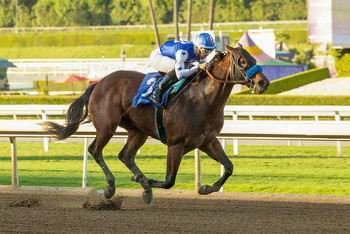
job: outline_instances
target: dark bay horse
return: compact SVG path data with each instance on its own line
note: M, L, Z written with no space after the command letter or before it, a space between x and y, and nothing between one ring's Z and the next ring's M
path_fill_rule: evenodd
M247 51L240 47L233 48L228 46L226 52L217 52L212 62L210 71L203 72L197 80L189 85L174 101L169 101L164 113L164 123L167 134L167 164L165 181L157 181L146 177L138 167L134 160L136 153L149 136L157 139L154 120L154 109L148 104L140 104L133 109L132 105L133 99L145 74L134 71L117 71L107 76L98 83L90 85L82 95L71 104L67 112L66 122L64 126L51 122L47 122L43 124L45 130L60 139L65 139L75 133L85 118L89 115L96 129L96 137L90 145L88 150L102 169L106 177L108 185L103 193L108 200L115 194L115 178L103 159L102 151L114 134L118 126L127 130L128 134L127 142L117 157L127 166L134 175L132 180L141 184L144 189L143 194L144 201L149 204L152 198L152 187L169 189L175 184L175 180L183 155L197 148L206 153L212 158L224 166L225 171L221 178L211 186L205 185L198 190L199 194L208 194L218 191L233 172L233 165L226 155L217 137L222 128L224 120L223 109L234 85L238 83L245 84L259 94L267 90L270 81L259 70L248 80L245 75L248 70L256 64L255 60Z

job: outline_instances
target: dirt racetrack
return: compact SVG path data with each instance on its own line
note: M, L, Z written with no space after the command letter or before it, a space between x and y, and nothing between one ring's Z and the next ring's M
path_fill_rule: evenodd
M350 197L323 196L317 195L289 195L267 194L219 193L206 196L200 196L191 191L167 190L154 190L154 196L151 205L145 204L141 198L141 190L118 190L117 195L112 198L113 204L109 203L93 189L65 188L51 188L21 187L14 189L9 186L0 186L0 233L141 233L350 233Z

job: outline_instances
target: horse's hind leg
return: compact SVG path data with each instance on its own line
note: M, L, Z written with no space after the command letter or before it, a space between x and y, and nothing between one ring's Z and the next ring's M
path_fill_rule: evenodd
M112 197L115 193L115 178L114 176L109 169L105 162L103 158L102 151L111 138L112 138L113 134L109 133L110 134L101 131L97 131L96 137L92 143L90 144L89 149L90 154L92 155L99 166L100 166L104 173L108 184L104 192L104 196L108 199Z
M199 190L198 193L201 194L209 194L213 192L217 192L224 184L228 178L232 175L233 169L233 165L226 155L218 139L216 138L206 145L200 147L199 149L206 153L212 158L220 163L224 166L225 171L221 178L215 183L211 186L207 185L203 185Z

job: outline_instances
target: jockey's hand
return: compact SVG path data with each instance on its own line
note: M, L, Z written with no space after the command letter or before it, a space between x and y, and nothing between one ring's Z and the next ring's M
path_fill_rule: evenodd
M202 63L198 65L198 68L202 70L209 70L210 68L210 64L207 62L203 63Z

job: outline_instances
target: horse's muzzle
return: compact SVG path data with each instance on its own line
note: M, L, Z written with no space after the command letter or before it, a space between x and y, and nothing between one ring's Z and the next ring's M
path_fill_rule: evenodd
M252 79L253 79L254 84L253 89L257 94L261 94L265 92L267 90L270 83L266 76L261 72L260 71L256 73Z

